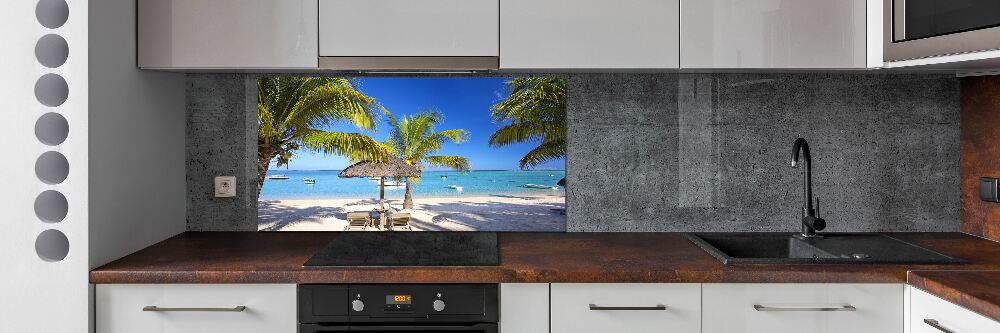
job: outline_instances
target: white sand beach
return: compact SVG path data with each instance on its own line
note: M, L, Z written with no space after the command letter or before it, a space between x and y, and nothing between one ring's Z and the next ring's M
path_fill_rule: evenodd
M566 226L565 205L565 196L561 194L542 195L490 195L459 197L414 197L414 209L402 210L402 199L386 199L386 205L400 211L410 213L413 231L565 231ZM338 198L332 199L274 200L263 200L258 202L258 222L260 231L343 231L347 224L346 219L347 212L370 211L378 205L378 198L357 199Z

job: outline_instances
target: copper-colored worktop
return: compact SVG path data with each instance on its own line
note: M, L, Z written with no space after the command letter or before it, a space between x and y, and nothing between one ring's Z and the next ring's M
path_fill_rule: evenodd
M89 274L91 283L465 283L540 282L690 282L697 283L730 282L818 283L828 282L851 283L904 283L909 270L1000 270L1000 243L959 233L896 233L891 236L969 261L967 265L760 265L726 266L687 240L682 233L503 233L499 234L500 266L483 267L302 267L303 263L339 233L329 232L188 232L174 237L96 269Z
M994 320L1000 321L1000 270L984 271L961 271L943 270L941 271L911 271L908 275L908 284L941 298L981 314Z

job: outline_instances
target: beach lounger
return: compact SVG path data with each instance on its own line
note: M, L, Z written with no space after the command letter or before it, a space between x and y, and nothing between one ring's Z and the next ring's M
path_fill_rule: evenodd
M392 213L390 216L390 228L394 229L398 227L401 228L405 227L407 229L413 231L409 223L410 221L410 213Z
M366 231L370 224L370 219L369 212L365 211L360 212L349 212L347 215L347 219L348 225L344 229L345 231L354 228L360 228Z

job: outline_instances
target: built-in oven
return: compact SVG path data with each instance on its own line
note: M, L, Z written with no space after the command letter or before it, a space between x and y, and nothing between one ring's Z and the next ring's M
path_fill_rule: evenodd
M499 311L499 294L497 284L364 284L304 284L298 286L299 333L346 332L438 332L461 333L498 333Z
M884 23L883 27L884 41L884 61L898 61L991 50L1000 49L1000 1L996 0L884 0Z

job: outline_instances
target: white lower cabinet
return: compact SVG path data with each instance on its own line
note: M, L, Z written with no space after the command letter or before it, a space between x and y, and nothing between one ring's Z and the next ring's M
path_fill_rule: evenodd
M146 284L101 284L96 286L96 332L101 333L201 333L234 332L247 333L293 333L297 331L296 288L295 284L232 284L220 285Z
M701 332L701 284L551 284L551 333L618 332L642 333L649 332L695 333Z
M833 333L837 332L858 333L903 333L905 285L900 284L703 284L703 333Z
M910 310L909 321L910 333L1000 333L1000 323L918 289L910 287Z
M543 283L505 283L500 285L500 333L549 333L549 284Z

